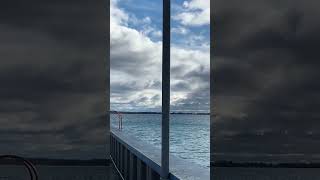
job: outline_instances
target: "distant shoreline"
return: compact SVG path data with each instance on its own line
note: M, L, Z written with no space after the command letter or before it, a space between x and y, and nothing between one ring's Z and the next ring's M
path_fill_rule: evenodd
M210 165L212 167L234 167L253 168L320 168L320 163L280 163L272 163L254 162L250 162L238 163L230 161L221 161L217 162L211 162Z
M110 111L111 114L117 114L115 113L126 114L163 114L160 112L134 112L118 111ZM172 112L169 114L174 114L189 115L210 115L210 113L196 112Z
M36 158L25 158L34 164L37 165L59 166L109 166L110 164L110 160L106 159L92 159L88 160L68 159L54 159ZM24 164L20 161L18 161L10 159L1 159L0 161L0 165L21 165Z

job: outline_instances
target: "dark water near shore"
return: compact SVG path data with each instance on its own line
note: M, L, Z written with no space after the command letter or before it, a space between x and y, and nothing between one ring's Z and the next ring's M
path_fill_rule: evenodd
M214 180L320 180L320 169L316 168L250 168L214 168ZM120 179L113 167L97 166L37 166L39 174L39 180L120 180ZM26 169L22 166L8 166L0 165L0 180L28 180L28 175Z
M213 168L214 175L213 178L215 180L320 180L320 169L318 168L241 168L235 167L230 168L222 167L220 168Z
M39 176L39 180L121 180L117 174L114 168L110 166L50 166L40 165L36 166ZM23 166L11 165L0 165L0 180L30 180L27 170Z

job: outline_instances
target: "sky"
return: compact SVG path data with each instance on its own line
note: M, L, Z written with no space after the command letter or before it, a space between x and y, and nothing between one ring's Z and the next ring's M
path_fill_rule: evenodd
M317 7L320 5L318 1L257 0L253 1L249 0L215 0L214 5L215 28L214 69L214 88L213 92L215 104L213 108L215 115L213 129L214 159L219 160L283 162L301 162L320 161L320 120L320 108L319 62L318 43L320 39L320 25L319 21L320 13Z
M151 1L147 0L111 0L111 20L110 24L111 35L110 49L111 57L111 109L119 111L161 111L161 90L162 34L162 0ZM182 112L209 112L209 72L210 54L209 50L210 44L210 13L210 0L196 0L184 1L178 0L171 2L171 35L172 39L171 46L171 110Z
M26 157L64 158L86 159L106 157L106 134L105 101L106 77L105 73L106 47L106 29L107 29L105 4L100 1L72 0L34 0L28 1L20 0L2 1L0 7L0 120L0 154L14 154Z

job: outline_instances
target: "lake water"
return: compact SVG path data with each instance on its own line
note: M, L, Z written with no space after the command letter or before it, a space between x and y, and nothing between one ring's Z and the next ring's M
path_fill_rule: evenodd
M198 164L203 167L209 169L210 145L209 147L210 141L210 126L209 115L182 115L177 114L171 115L170 128L170 150L173 155L184 159L189 162ZM320 169L302 168L297 169L295 168L213 168L214 175L213 179L218 180L320 180ZM136 137L142 141L144 141L157 147L161 147L160 143L161 133L161 114L123 114L123 132ZM117 127L118 123L118 119L117 115L112 115L111 118L112 126Z
M320 180L320 169L316 168L232 168L226 168L220 167L222 168L215 168L213 169L214 173L213 179L218 180Z
M203 167L209 169L210 146L210 136L209 115L193 115L177 114L173 114L170 118L170 150L171 154L186 160L191 163L195 163ZM161 147L161 114L123 114L123 132L129 135L131 135L143 141L159 148ZM111 122L113 127L117 127L118 123L118 119L117 115L113 114L111 116Z
M117 174L114 168L110 166L54 166L38 165L36 166L39 176L39 180L122 180ZM10 165L0 165L0 180L26 180L30 179L27 171L24 166Z
M214 168L214 174L213 179L216 180L320 180L320 169L286 168ZM113 168L109 167L97 166L43 166L41 165L37 167L39 174L39 180L121 180ZM8 166L0 165L0 180L28 180L28 175L26 169L22 166Z

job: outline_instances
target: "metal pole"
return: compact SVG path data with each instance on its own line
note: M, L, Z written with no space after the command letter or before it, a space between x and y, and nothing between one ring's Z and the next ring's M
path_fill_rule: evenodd
M161 160L161 166L162 170L161 179L168 179L169 173L169 126L170 104L170 0L163 0L163 34L162 57L162 137Z
M105 98L106 108L106 132L107 136L106 145L107 143L106 153L109 157L110 153L110 146L111 148L110 139L110 22L110 0L107 0L106 2L106 6L107 22L109 22L105 24L107 24L106 31L107 31L106 36L106 41L107 45L106 52L106 94Z
M213 62L214 44L215 46L214 37L214 32L215 26L213 16L213 3L214 2L210 1L210 180L213 180L213 174L214 170L212 166L211 168L211 162L215 161L214 160L213 154L214 150L214 146L213 142L214 138L214 131L213 127L214 123L214 113L215 115L214 106L214 95L213 97L214 86L213 88L214 80L213 72L214 66Z

